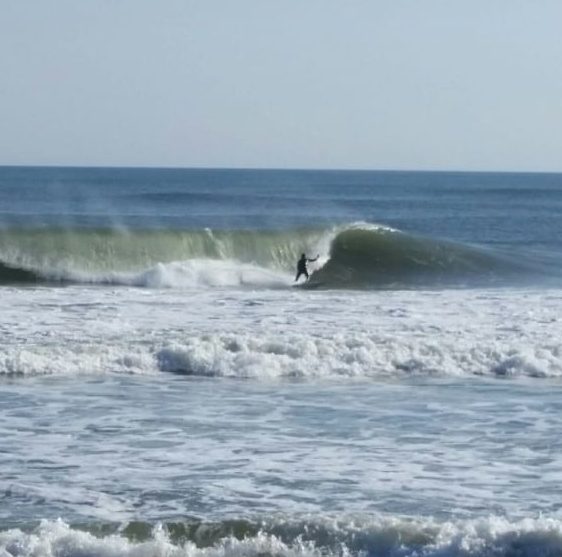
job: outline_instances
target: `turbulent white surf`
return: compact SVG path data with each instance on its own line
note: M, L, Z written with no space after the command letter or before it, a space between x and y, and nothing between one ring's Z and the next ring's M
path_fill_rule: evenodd
M425 521L421 519L390 519L381 517L369 520L336 520L285 522L279 519L274 523L229 522L222 524L189 523L185 524L132 525L102 538L80 528L76 529L61 521L44 521L30 533L14 530L0 532L0 550L14 557L33 557L37 555L103 555L107 557L150 557L154 555L168 555L174 557L192 557L291 556L326 557L346 555L372 556L371 548L377 547L375 555L386 557L468 557L503 556L534 557L538 555L553 556L562 553L562 521L543 519L510 522L498 516L480 520L447 522Z
M288 276L265 275L251 267L246 270L245 282L269 280L280 288L264 290L226 288L159 290L85 287L6 289L2 325L1 375L59 375L119 373L144 374L172 372L198 376L249 377L261 380L276 378L401 377L411 375L462 376L481 375L499 376L558 377L562 375L562 290L472 290L349 292L301 291L287 287ZM215 280L231 285L241 279L227 272Z

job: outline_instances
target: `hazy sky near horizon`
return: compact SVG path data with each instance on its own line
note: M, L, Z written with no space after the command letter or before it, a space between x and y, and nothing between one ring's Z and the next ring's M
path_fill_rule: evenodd
M0 0L0 164L333 168L562 171L562 0L275 0Z

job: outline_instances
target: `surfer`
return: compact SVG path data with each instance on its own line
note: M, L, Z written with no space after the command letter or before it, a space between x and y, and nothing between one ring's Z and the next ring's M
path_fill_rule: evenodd
M313 259L307 258L305 254L303 253L297 263L297 272L295 282L300 278L300 276L304 274L307 280L309 279L309 274L307 268L307 262L312 262L316 261L319 257L319 255Z

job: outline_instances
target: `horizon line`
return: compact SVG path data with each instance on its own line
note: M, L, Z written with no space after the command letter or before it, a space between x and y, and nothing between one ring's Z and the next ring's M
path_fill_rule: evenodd
M489 170L445 169L441 168L431 169L410 168L406 169L388 168L342 167L298 167L234 166L218 166L196 165L188 166L166 165L131 165L125 164L121 165L85 164L65 164L49 163L47 164L0 164L0 169L16 168L43 169L82 169L133 170L177 170L226 171L239 171L312 172L351 172L408 173L480 174L562 174L562 170L505 170L493 169Z

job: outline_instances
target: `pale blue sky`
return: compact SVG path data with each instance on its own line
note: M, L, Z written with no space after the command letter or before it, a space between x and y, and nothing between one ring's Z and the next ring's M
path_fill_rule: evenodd
M400 169L517 170L562 171L562 0L4 0L0 0L0 164L39 164Z

